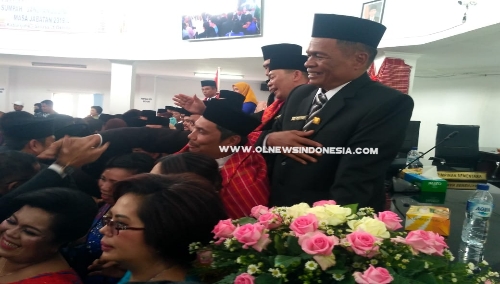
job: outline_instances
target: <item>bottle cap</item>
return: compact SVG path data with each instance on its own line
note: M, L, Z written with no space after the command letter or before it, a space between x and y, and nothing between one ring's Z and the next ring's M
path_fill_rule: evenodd
M477 186L477 190L489 190L489 185L487 184L478 184Z

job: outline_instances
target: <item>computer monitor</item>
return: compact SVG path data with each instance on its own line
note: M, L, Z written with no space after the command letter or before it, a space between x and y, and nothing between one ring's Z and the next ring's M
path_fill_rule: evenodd
M406 157L407 153L413 148L411 147L418 147L419 137L419 135L420 121L410 121L407 127L406 131L406 135L402 145L400 149L399 153L405 157Z
M454 137L437 146L435 150L435 157L445 160L448 167L475 168L479 159L479 132L480 126L476 125L457 125L437 124L436 145L456 130L458 132Z

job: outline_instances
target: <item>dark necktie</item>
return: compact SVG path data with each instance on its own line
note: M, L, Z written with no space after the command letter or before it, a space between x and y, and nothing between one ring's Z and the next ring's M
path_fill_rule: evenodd
M307 119L305 124L303 128L304 132L305 130L306 132L312 123L315 116L318 115L321 110L324 106L328 100L326 96L323 92L319 92L315 97L314 101Z

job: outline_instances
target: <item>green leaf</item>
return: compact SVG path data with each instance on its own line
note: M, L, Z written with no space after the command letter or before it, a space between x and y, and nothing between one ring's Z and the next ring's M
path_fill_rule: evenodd
M425 269L425 262L421 260L417 260L416 259L412 260L406 265L405 274L406 275L410 276L418 274L424 271Z
M358 204L348 204L350 205L346 205L340 206L345 208L349 208L351 209L351 213L354 214L356 214L358 210Z
M303 251L301 247L298 243L298 238L293 236L288 236L287 239L287 246L289 253L290 254L295 255L299 255L303 253Z
M335 274L338 275L345 275L343 274L347 273L347 269L342 269L334 268L332 269L326 270L325 273L333 275Z
M413 280L402 276L397 274L393 274L391 273L394 279L391 283L392 284L415 284L417 283Z
M233 274L228 275L221 280L215 283L218 284L233 284L235 279L236 278L238 274L237 273L233 273Z
M313 256L306 253L302 253L301 255L300 253L300 257L304 260L310 260L314 257Z
M416 280L422 282L422 283L431 284L438 284L437 279L432 274L426 273L427 274L423 274L417 277Z
M278 255L283 254L285 254L286 250L284 243L280 235L279 234L275 234L277 235L274 235L274 239L273 243Z
M301 259L300 257L296 257L281 255L277 255L274 262L275 267L279 267L283 266L286 268L287 268L293 265L300 265L301 261Z
M255 280L255 284L280 284L281 282L281 278L276 278L271 275L271 274L266 273L258 276Z
M257 222L258 221L254 218L248 217L244 217L237 220L237 223L242 226L243 225L249 224L253 224Z
M338 282L340 284L355 284L355 281L353 276L351 275L346 276L348 275L346 275L344 279Z

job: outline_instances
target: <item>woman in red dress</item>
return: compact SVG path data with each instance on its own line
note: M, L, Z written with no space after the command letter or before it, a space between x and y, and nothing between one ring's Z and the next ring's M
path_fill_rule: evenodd
M77 274L73 271L58 251L61 247L82 237L87 233L97 212L97 205L91 197L82 192L70 189L60 188L49 188L29 192L18 196L10 203L12 215L0 224L0 283L23 284L78 284L82 283Z

